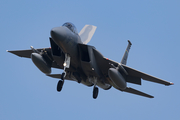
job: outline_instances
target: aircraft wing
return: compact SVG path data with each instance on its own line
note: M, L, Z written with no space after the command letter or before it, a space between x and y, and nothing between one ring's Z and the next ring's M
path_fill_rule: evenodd
M131 83L133 83L141 85L141 80L140 82L138 81L142 79L145 80L153 82L162 84L167 85L173 85L173 83L157 78L147 74L134 69L123 64L121 64L126 71L127 71L129 77L130 75L131 77ZM154 97L150 95L145 93L129 87L128 87L124 90L122 91L124 92L126 92L142 96L150 98L154 98ZM101 60L105 62L103 62L103 66L100 66L103 68L102 71L108 71L108 70L111 66L108 64L112 64L117 67L119 64L119 63L112 60L108 59L104 57L104 60ZM108 75L108 73L105 73L105 75ZM138 78L139 78L139 79L135 79ZM129 82L128 80L127 82ZM123 90L119 90L121 91Z
M31 58L31 53L33 53L33 51L31 50L23 50L9 51L8 50L6 51L16 55L20 57Z
M33 50L31 49L27 49L29 50L18 50L10 51L8 50L6 51L16 55L20 57L31 58L31 53L33 53ZM40 52L41 50L45 50L49 52L52 50L49 48L42 48L38 49L35 49Z
M128 73L130 75L135 77L139 77L143 79L144 80L145 80L157 83L167 85L168 86L169 85L173 85L173 83L160 79L153 76L147 74L134 69L122 64L122 65Z
M8 50L6 51L16 55L20 57L31 58L31 53L33 53L33 50L29 49L30 50L22 50L8 51ZM42 50L46 50L50 55L51 53L51 49L49 48L42 48L38 49L35 49L40 52ZM60 65L59 67L55 61L52 62L52 67L55 68L60 68Z
M163 80L147 74L132 68L127 66L123 64L121 64L127 72L129 76L134 76L132 77L140 78L144 80L147 80L148 81L157 83L167 85L168 86L169 85L173 85L173 83ZM108 58L103 58L106 59L109 63L110 63L114 65L114 66L118 66L119 63L118 63L114 61L109 59L107 60L107 59Z

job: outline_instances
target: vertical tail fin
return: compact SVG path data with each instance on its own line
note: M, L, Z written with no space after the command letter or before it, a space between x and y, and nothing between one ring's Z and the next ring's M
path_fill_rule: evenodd
M91 39L96 30L97 27L92 25L85 25L80 32L79 35L80 36L83 43L83 44L87 44Z
M126 65L129 51L132 44L128 39L128 45L125 52L123 57L121 61L121 65L122 64Z

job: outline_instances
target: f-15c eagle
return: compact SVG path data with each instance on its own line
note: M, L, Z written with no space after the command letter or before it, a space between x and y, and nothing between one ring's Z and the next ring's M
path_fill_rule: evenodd
M96 26L90 25L85 25L82 30L78 34L76 27L71 23L67 22L60 27L56 27L52 29L50 33L51 35L50 39L50 43L51 47L49 48L35 49L31 46L31 50L27 50L7 51L21 57L31 58L34 64L44 73L48 76L51 77L60 79L57 85L57 90L59 93L62 89L65 80L78 81L76 82L81 83L87 86L93 86L93 98L96 99L98 95L98 87L103 88L101 89L107 90L111 88L112 86L118 90L139 95L150 98L153 98L153 96L147 94L129 87L127 87L127 82L136 84L141 85L141 79L149 81L166 85L173 85L173 83L160 79L139 71L125 65L127 61L129 51L132 44L128 39L128 45L126 49L123 57L120 63L116 62L105 57L97 50L92 46L86 44L91 40L91 39L96 29ZM51 74L51 68L63 69L65 71L61 74Z

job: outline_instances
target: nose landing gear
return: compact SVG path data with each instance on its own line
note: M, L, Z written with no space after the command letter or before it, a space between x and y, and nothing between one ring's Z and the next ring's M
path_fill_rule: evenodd
M59 81L57 85L57 90L59 93L62 89L64 82L64 80L59 80Z
M65 54L65 60L63 65L64 67L64 71L61 75L61 81L60 79L57 85L57 90L59 93L62 89L64 82L65 76L66 78L66 73L65 69L68 68L69 68L70 64L70 56L67 54Z

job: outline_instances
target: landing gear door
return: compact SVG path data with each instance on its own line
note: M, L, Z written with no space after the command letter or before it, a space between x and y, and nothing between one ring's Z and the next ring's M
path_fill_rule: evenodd
M53 58L60 67L62 70L64 68L63 64L65 59L65 55L64 54L58 45L54 42L52 38L48 38L50 39L51 48L52 56Z

